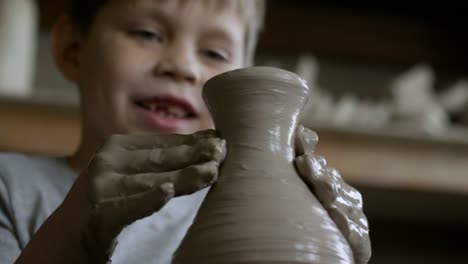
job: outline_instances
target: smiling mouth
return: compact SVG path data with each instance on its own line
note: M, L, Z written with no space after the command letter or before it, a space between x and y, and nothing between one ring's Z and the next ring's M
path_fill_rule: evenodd
M139 107L147 111L151 112L158 116L162 118L173 119L195 119L198 115L193 106L188 102L182 99L173 97L165 96L160 96L147 99L139 100L134 103Z

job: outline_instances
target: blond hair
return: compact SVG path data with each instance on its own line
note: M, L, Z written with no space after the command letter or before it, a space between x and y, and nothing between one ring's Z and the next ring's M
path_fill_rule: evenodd
M247 66L253 65L254 61L255 52L260 32L261 32L264 26L265 13L266 9L266 0L232 0L229 2L235 1L237 4L237 11L245 23L246 28L245 37L244 50L245 48L244 61L244 65Z
M266 4L265 0L241 0L242 2L246 1L250 3L254 2L254 8L250 8L249 16L245 18L250 22L247 24L245 48L245 54L244 63L247 65L252 65L254 61L255 52L260 32L262 31L264 26L265 20Z

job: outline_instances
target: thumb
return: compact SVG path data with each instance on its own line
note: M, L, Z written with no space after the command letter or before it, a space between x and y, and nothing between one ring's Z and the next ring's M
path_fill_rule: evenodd
M314 152L316 146L318 142L318 137L317 133L308 128L306 128L302 125L299 125L296 131L295 136L295 141L296 157L299 156L310 153Z

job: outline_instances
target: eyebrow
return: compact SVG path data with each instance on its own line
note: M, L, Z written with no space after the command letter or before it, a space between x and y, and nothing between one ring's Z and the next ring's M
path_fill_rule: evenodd
M163 27L168 27L168 30L172 30L175 24L180 22L179 17L175 17L168 12L162 8L160 8L160 5L153 2L149 3L145 1L142 2L149 4L144 4L144 9L142 13L143 14L152 20L158 23L162 24ZM211 37L229 42L230 45L239 45L243 44L242 39L237 39L233 37L236 33L228 27L224 27L217 24L211 24L206 26L203 30L202 34L205 36ZM169 1L174 1L172 0L166 0ZM166 1L161 0L162 2Z
M159 9L153 8L148 8L148 9L144 11L144 14L156 22L163 24L164 26L168 26L173 24L174 20L174 18L173 18L164 11Z
M143 2L143 11L141 11L141 5L139 8L139 1L132 1L128 6L129 9L132 10L137 13L140 13L158 22L166 24L170 24L174 19L165 11L160 8L156 8L159 6L154 3L149 4L145 4L148 2L144 1Z
M241 41L234 38L232 36L236 34L227 28L215 26L212 27L205 28L205 32L203 32L203 35L209 37L209 38L220 39L227 42L231 45L237 45L241 43Z

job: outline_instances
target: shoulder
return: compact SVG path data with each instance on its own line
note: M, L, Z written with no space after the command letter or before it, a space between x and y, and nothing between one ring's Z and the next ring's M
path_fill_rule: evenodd
M37 230L63 200L76 177L63 158L59 158L19 154L13 153L0 153L0 225L7 226L13 231L19 243L23 248L31 238L33 233Z
M34 158L26 155L15 153L0 153L0 179L5 183L9 182L14 179L19 179L17 178L22 176L24 171L36 166L32 164L37 163Z
M35 156L17 153L0 153L0 171L1 169L4 173L5 172L16 167L21 167L20 164L27 165L25 166L31 165L38 162L41 158L40 156Z
M16 153L0 153L0 181L8 187L24 187L31 185L37 186L50 184L67 185L71 184L74 179L74 175L70 168L66 164L63 158L50 157L44 156L29 155Z
M44 220L55 208L61 202L68 192L76 178L75 174L68 166L63 158L20 154L12 153L0 153L0 199L9 205L10 211L18 219L29 219L28 221ZM40 221L37 221L36 226L39 226Z

